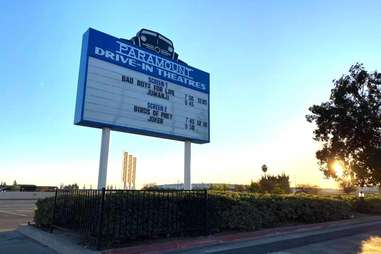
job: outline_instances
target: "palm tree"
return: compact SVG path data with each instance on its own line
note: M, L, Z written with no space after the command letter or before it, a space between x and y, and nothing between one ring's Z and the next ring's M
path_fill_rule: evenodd
M268 169L267 165L265 164L263 164L261 168L264 174L264 175L266 179L266 173Z

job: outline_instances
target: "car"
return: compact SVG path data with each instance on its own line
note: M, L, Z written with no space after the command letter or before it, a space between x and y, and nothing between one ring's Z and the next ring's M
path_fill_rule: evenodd
M135 45L146 48L166 57L170 58L174 60L178 60L178 54L175 52L174 47L172 41L159 33L151 30L145 29L141 29L136 35L129 40Z

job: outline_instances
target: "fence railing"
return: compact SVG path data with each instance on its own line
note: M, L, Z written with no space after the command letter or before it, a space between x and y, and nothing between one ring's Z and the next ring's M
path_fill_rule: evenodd
M207 190L138 190L103 190L56 190L52 215L52 227L61 227L68 228L81 233L94 243L98 249L105 247L118 245L127 243L133 240L146 239L150 239L173 236L186 236L208 234L207 205Z

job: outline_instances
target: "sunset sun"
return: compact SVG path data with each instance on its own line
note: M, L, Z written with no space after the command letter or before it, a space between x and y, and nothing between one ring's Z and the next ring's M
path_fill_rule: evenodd
M343 176L344 172L344 168L342 162L336 160L333 165L333 168L335 172L336 176L341 177Z

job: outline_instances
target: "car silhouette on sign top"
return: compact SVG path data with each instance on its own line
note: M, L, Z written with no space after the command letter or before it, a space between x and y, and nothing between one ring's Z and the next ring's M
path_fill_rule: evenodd
M174 60L178 60L178 54L174 52L174 47L172 41L159 33L146 29L141 29L136 35L129 40L135 45L146 48L150 50L154 51L159 54L165 56Z

